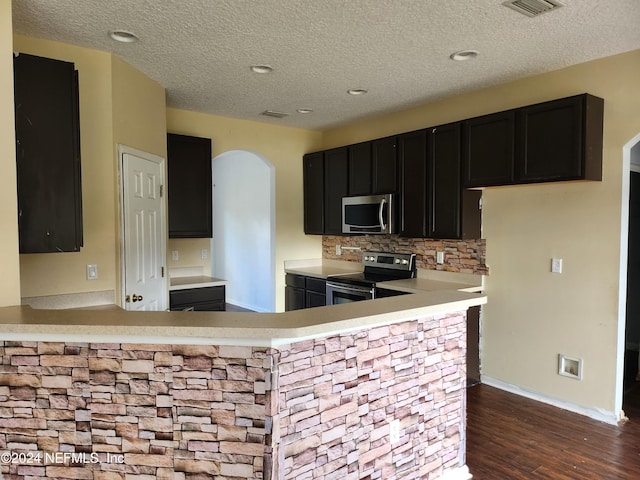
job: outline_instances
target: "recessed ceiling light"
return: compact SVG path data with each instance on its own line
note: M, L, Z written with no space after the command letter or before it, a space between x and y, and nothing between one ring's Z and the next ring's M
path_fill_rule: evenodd
M472 59L478 56L479 52L475 50L463 50L451 54L449 58L452 60L457 61L464 61Z
M114 30L109 32L109 35L113 40L124 43L133 43L139 41L138 37L134 34L130 32L122 30Z
M296 110L296 111L301 114L308 114L313 112L313 110L309 108L300 108Z
M249 68L255 73L263 74L270 73L274 70L273 69L272 67L268 65L253 65Z
M359 95L363 95L369 92L365 89L350 89L346 92L350 95L358 96Z

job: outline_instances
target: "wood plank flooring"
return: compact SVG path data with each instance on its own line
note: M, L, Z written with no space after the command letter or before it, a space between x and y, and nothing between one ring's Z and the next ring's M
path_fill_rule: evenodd
M625 403L625 411L630 420L621 426L611 425L484 385L477 385L468 389L467 426L467 463L474 480L524 480L543 479L566 480L640 480L640 408Z

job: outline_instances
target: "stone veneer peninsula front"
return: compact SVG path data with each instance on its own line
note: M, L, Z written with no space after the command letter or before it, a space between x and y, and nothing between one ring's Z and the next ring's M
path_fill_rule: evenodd
M466 310L486 302L484 295L452 291L439 291L275 314L193 312L126 312L119 309L91 310L35 310L28 307L0 307L0 467L4 480L48 478L109 480L114 479L279 479L401 479L470 478L465 463Z

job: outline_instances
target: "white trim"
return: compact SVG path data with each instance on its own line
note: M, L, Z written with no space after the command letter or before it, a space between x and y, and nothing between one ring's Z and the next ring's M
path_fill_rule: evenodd
M162 183L164 186L164 193L162 201L162 242L160 248L163 258L163 265L165 269L163 293L163 304L168 311L169 307L169 275L167 265L166 256L168 231L167 218L168 207L167 205L166 172L166 164L165 159L157 155L130 147L122 144L118 144L118 157L117 161L118 169L118 184L119 188L118 203L118 209L120 232L119 238L120 246L120 307L125 308L126 285L125 264L125 230L124 207L124 181L123 170L124 154L135 156L161 165Z
M622 409L624 392L624 372L626 337L625 333L626 325L627 282L628 252L629 212L630 182L630 171L637 171L638 166L631 164L631 151L633 147L640 143L640 134L638 134L623 146L622 159L621 218L619 270L618 309L617 354L614 409L617 416L621 418L625 415Z
M592 407L588 407L575 403L549 396L526 388L511 384L481 374L481 383L512 393L537 401L565 410L587 416L593 419L611 424L616 425L624 418L624 413L620 410L620 417L614 412Z
M447 472L441 476L438 480L468 480L472 478L472 476L469 471L467 465L463 465Z

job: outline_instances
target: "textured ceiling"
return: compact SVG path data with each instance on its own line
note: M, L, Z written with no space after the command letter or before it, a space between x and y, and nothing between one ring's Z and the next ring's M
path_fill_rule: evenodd
M112 52L166 87L168 106L301 128L323 129L381 113L393 111L463 92L640 48L640 0L565 0L562 8L531 19L502 5L502 0L13 0L13 32ZM122 29L139 35L139 43L121 44L109 39L108 30ZM464 49L479 50L478 58L464 62L450 61L449 54ZM248 68L255 64L270 64L275 70L266 76L253 73ZM281 120L260 115L266 109L290 114ZM367 88L369 94L356 97L345 94L349 88ZM311 115L295 113L298 108L313 108Z

